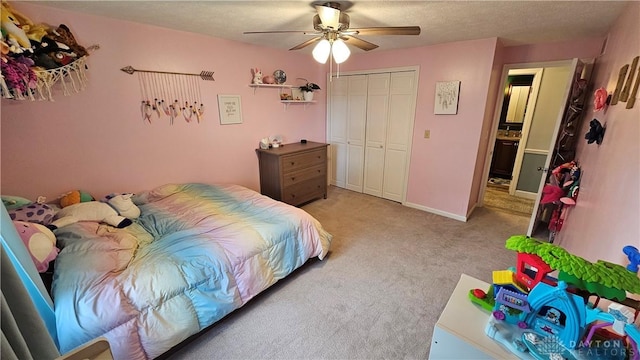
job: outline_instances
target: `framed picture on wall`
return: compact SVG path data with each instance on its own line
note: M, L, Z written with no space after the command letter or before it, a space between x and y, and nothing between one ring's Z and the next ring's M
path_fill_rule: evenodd
M442 82L436 82L435 97L434 110L434 114L457 114L460 85L461 81L446 81Z
M243 122L242 118L241 95L222 95L218 94L218 103L220 120L220 124L224 125L231 124L240 124Z

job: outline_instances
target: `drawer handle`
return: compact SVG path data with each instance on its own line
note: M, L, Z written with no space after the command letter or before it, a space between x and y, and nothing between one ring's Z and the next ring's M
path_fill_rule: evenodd
M292 167L294 164L295 166L295 162L291 162Z
M316 171L319 173L321 173L321 170L319 169Z
M295 194L291 194L291 197L294 198L295 198Z
M295 177L291 177L291 180L294 181L295 181Z

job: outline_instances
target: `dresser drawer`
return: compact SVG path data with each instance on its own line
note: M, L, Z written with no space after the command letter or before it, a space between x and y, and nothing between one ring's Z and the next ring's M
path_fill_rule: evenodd
M283 174L283 186L286 187L308 180L320 176L326 176L326 164L323 163L312 167L290 172Z
M316 198L325 196L327 187L326 180L326 176L323 175L318 177L301 182L284 188L282 201L293 205L297 205Z
M281 158L282 164L282 170L284 174L294 171L313 165L320 164L325 164L327 159L326 148L323 148L312 151L295 154L286 155Z

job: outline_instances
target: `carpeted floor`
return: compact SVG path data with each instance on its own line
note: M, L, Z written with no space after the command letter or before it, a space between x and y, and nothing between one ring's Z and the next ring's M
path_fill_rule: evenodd
M477 209L466 223L406 207L394 202L330 186L329 196L302 207L319 220L334 237L329 255L324 261L312 260L210 328L184 347L170 354L169 359L424 359L428 357L433 328L462 272L490 283L492 271L515 265L516 254L503 248L508 236L526 233L529 216L520 216L486 207Z
M495 209L517 213L521 215L532 215L534 204L534 200L527 199L510 195L508 192L508 186L500 185L494 185L489 183L486 188L484 199L484 206L485 206Z

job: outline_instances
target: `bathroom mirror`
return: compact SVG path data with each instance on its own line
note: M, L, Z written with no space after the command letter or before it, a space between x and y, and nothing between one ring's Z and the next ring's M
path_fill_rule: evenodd
M507 82L504 91L504 98L500 120L499 127L501 129L521 130L526 112L526 108L532 86L534 75L508 75Z

